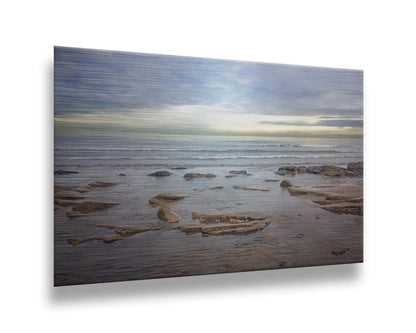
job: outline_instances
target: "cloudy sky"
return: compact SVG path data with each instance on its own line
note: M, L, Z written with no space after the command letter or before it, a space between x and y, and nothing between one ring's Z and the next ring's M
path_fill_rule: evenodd
M219 60L211 59L143 54L55 47L55 127L57 131L76 130L89 130L130 131L160 133L265 135L362 135L363 125L363 71Z

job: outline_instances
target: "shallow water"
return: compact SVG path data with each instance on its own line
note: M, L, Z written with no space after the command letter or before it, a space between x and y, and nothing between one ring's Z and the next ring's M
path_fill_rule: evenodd
M188 275L354 262L362 262L362 217L333 214L299 197L293 197L276 182L265 182L266 179L286 179L275 174L279 166L287 164L304 165L331 164L345 166L350 162L362 161L362 140L354 138L285 138L130 135L118 135L57 133L55 139L55 169L72 170L79 174L55 176L55 185L85 186L94 181L117 182L115 187L95 189L83 194L85 200L120 203L115 207L74 219L67 218L63 210L55 211L55 285L89 283ZM191 212L206 213L259 213L267 215L271 223L264 230L246 235L227 235L204 237L199 234L188 235L178 230L161 230L144 232L110 244L94 241L72 246L67 243L68 238L85 238L101 235L113 236L114 232L97 225L106 224L125 226L173 226L156 218L157 210L147 202L151 197L165 192L190 194L190 197L172 204L171 208L181 216L180 225L199 222L191 219ZM299 174L288 178L297 186L362 184L362 177L335 179L320 175ZM218 177L186 180L182 176L187 172L213 173ZM168 177L159 178L146 176L156 170L168 170L174 174ZM230 170L243 169L252 174L226 178ZM266 192L235 189L234 185L258 187L271 190ZM350 248L345 255L335 256L330 252ZM221 185L223 189L195 191ZM170 169L176 167L187 167L182 170ZM319 219L313 218L316 213L320 215Z

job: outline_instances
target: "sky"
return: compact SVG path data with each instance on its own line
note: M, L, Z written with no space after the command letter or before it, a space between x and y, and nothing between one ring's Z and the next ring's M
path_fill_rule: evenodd
M55 47L54 76L54 118L56 131L127 131L149 133L193 134L293 136L300 135L354 135L361 136L363 131L363 71L352 70L210 59L59 47Z

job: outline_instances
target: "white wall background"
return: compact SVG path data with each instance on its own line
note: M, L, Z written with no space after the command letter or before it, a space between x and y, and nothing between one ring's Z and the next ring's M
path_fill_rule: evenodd
M415 42L416 20L412 1L234 1L76 1L38 1L2 1L0 13L0 51L1 169L1 315L0 326L3 332L39 331L44 332L148 332L152 331L181 332L259 332L264 331L297 332L414 331L416 222L415 213L415 97L416 59ZM52 148L53 45L70 46L308 65L365 69L365 159L366 165L365 264L323 267L84 286L52 289Z

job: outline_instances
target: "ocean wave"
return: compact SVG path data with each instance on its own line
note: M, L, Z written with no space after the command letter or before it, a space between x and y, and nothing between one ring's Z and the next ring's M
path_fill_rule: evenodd
M164 156L160 157L149 157L145 156L141 157L97 157L87 156L83 157L77 156L73 157L69 157L61 156L55 158L61 160L122 160L138 160L142 161L149 160L210 160L247 159L277 159L281 158L298 159L307 159L311 158L315 159L320 158L330 158L336 156L330 155L309 155L308 156L302 155L248 155L208 156L200 156L184 157L186 156L168 157ZM349 155L337 156L340 157L354 157Z
M128 157L81 157L83 156L66 157L60 156L59 159L78 160L134 160L138 158Z
M170 169L176 167L182 167L186 166L187 170L173 170L177 173L185 172L185 173L194 168L209 167L217 167L250 168L258 168L262 169L267 168L275 168L278 166L275 162L263 163L258 163L254 164L250 163L234 163L234 159L232 163L213 163L215 162L200 164L194 164L190 163L182 164L160 163L133 163L111 164L78 164L74 163L70 164L67 163L63 164L56 164L55 167L58 168L78 168L82 169L97 168L103 168L107 170L111 170L111 168L124 168L122 169L131 168L136 170L140 170L140 168L145 168L146 170L150 168L165 168ZM317 165L316 161L301 161L290 163L298 166L304 166ZM339 166L345 166L353 160L348 160L340 162L340 161L335 162L331 162L331 164Z
M81 148L55 148L55 151L69 151L92 152L154 152L184 152L203 153L242 152L276 152L280 151L286 153L335 153L333 154L342 153L359 153L356 151L349 151L347 152L339 150L325 150L319 149L297 150L277 150L255 149L197 149L175 148L96 148L85 147Z

